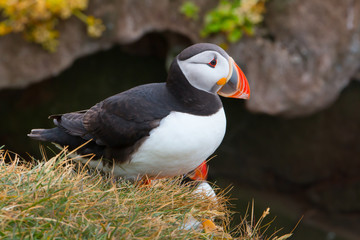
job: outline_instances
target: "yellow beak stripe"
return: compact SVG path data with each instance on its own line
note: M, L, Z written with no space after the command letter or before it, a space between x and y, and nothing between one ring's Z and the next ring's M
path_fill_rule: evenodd
M217 81L217 85L220 85L221 86L226 84L227 80L226 78L221 78L221 79Z

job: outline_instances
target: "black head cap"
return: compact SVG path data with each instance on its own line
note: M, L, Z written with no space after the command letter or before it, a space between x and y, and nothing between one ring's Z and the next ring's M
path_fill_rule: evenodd
M185 60L199 53L210 50L215 51L219 53L227 59L229 58L229 55L220 47L214 44L208 43L197 43L199 44L195 44L185 49L178 55L178 59L181 60Z

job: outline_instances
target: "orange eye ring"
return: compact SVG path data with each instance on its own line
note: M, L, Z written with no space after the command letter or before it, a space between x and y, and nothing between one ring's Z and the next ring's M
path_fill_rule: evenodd
M213 60L211 60L208 64L210 67L215 68L215 67L217 63L217 60L214 56Z

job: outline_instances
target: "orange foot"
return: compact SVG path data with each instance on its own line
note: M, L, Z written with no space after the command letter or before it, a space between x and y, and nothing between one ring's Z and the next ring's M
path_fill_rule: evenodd
M208 167L206 161L202 162L197 168L188 174L188 176L191 180L198 181L206 181L208 174Z
M214 232L217 228L217 227L211 220L207 219L203 219L202 224L203 228L205 232L205 233L209 233Z
M137 185L140 187L151 187L152 183L152 179L148 178L150 177L145 176L140 180L138 181Z

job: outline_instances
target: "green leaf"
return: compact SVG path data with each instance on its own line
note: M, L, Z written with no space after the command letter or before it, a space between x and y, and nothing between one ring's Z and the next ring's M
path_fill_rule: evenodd
M238 28L234 29L231 33L230 31L227 36L228 41L233 43L239 40L242 36L242 31Z
M186 16L187 18L195 20L199 18L198 17L199 7L192 2L190 1L186 1L188 2L184 2L180 8L180 12Z
M221 30L226 32L230 32L234 30L236 26L236 22L232 21L234 20L229 19L225 20L224 22L222 22L221 26Z
M236 42L242 37L243 33L250 35L254 34L256 25L259 23L259 19L263 19L261 15L264 11L263 12L264 5L263 5L266 0L259 0L258 2L254 3L256 7L250 8L247 12L243 12L240 8L242 7L242 0L221 0L216 8L210 11L205 15L204 22L204 26L200 33L201 37L205 37L211 34L221 33L225 33L229 42ZM247 16L260 16L256 18L250 18Z
M213 33L220 32L221 28L221 22L217 22L207 25L206 29L205 27L206 32Z
M254 24L246 18L245 19L245 23L244 21L243 29L246 34L250 35L250 36L254 34L255 30L255 24Z

